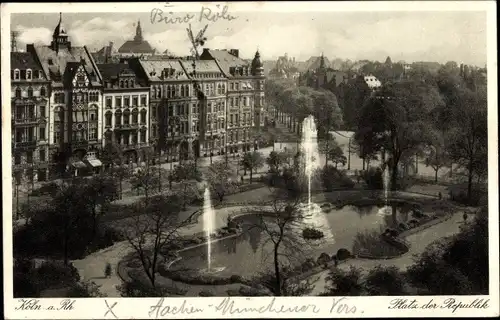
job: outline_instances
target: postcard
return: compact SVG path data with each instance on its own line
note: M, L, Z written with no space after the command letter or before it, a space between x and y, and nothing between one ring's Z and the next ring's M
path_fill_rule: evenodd
M496 3L486 1L308 2L261 1L257 2L12 3L1 6L3 240L5 318L11 319L357 318L372 317L462 317L499 315L497 78Z

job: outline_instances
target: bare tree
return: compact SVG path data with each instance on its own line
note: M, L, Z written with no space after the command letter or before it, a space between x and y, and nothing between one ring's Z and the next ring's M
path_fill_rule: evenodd
M287 294L288 283L285 270L290 270L297 266L301 261L305 255L304 248L308 245L302 237L302 230L305 221L312 216L310 210L303 210L303 185L298 176L290 173L289 169L283 173L281 181L274 187L270 187L271 195L271 201L262 205L249 209L251 213L257 213L257 222L249 227L252 228L258 228L265 234L266 242L262 247L263 251L270 243L273 271L272 282L270 286L275 295L280 296Z
M180 220L181 201L178 196L173 195L169 196L158 195L150 198L146 198L134 205L134 209L143 214L132 218L129 227L125 233L128 243L139 259L143 270L154 288L156 284L155 279L159 264L162 257L161 253L163 249L179 237L179 229L187 224L187 220Z

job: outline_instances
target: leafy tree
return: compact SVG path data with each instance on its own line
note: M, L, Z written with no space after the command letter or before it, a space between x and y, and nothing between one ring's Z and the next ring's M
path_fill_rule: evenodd
M205 175L212 194L215 194L220 202L222 202L225 196L230 193L234 191L236 187L236 182L231 180L231 170L230 166L223 161L216 161L211 164L208 169Z
M111 143L106 143L103 148L100 154L100 159L103 163L106 168L117 166L121 166L125 164L125 159L123 149L121 145L113 142Z
M272 172L279 172L285 160L283 156L279 153L275 151L272 151L266 159L266 164L270 167L269 171Z
M343 149L338 145L332 145L328 151L327 156L335 165L336 169L338 165L340 162L344 167L345 163L346 165L347 159L344 155Z
M152 166L148 164L143 168L139 168L132 176L130 182L132 186L132 189L137 189L138 191L141 189L143 190L147 199L149 196L151 191L157 187L159 183L159 179L158 168Z
M447 144L449 155L454 162L466 169L468 178L468 185L467 196L471 201L473 178L479 173L485 174L487 168L487 146L488 142L487 125L487 106L486 97L469 91L463 91L459 102L455 106L452 112L452 120L453 126L448 133L449 141Z
M199 182L202 181L202 174L194 163L195 162L184 162L184 163L176 165L173 171L173 181L178 182L185 180L195 180Z
M120 166L115 166L111 168L111 176L117 178L119 183L119 199L122 199L123 193L123 181L131 176L130 171L128 168L123 165L118 165Z
M438 171L442 168L450 165L450 158L448 153L446 149L445 150L444 140L441 135L437 135L433 140L433 141L429 147L430 150L425 158L425 162L426 166L430 166L434 170L435 174L435 182L438 183Z
M322 89L317 91L313 91L312 94L313 103L314 107L312 111L316 121L318 132L318 137L323 138L328 142L330 138L329 132L340 127L343 123L342 114L337 101L337 97L330 91L324 90Z
M129 244L139 258L142 268L150 282L152 287L156 288L156 276L161 256L162 249L165 248L178 238L178 233L179 229L187 224L187 220L181 220L179 214L181 209L182 203L178 196L174 195L168 196L158 195L134 204L133 207L139 214L132 218L129 226L126 231L126 237Z
M53 200L54 211L52 215L45 217L45 223L50 223L51 227L54 231L54 235L62 238L64 263L68 266L69 260L69 252L73 242L85 240L86 236L85 230L93 225L91 211L92 211L91 204L82 195L85 191L85 182L78 178L75 178L69 183L63 185Z
M363 108L355 138L360 146L371 153L383 150L389 153L389 159L386 163L390 166L391 178L391 188L396 188L398 177L399 163L406 154L415 154L416 149L428 141L428 133L431 128L427 117L429 113L443 103L436 88L412 82L401 82L391 86L383 87L377 94L369 99Z
M249 152L245 153L242 160L241 159L241 164L245 171L249 169L250 175L250 184L252 181L253 173L254 171L259 169L260 168L264 165L264 159L261 153L256 151L252 151L254 152Z
M92 239L96 234L98 218L97 207L100 207L100 213L101 215L105 213L105 208L113 201L119 199L119 194L118 187L114 179L108 176L101 175L93 176L88 180L86 180L82 196L86 198L91 208L92 218Z

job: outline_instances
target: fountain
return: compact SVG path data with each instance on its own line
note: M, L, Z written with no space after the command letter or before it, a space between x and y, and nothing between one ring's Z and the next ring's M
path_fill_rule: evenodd
M210 191L207 186L205 189L204 195L203 218L203 226L205 233L207 241L207 271L211 270L211 249L212 240L211 238L214 231L214 212L211 203L211 198Z
M382 176L383 178L384 198L384 205L383 207L379 209L378 214L384 216L393 214L391 208L388 204L388 200L389 196L388 196L390 184L390 173L387 165L385 165Z
M319 155L317 137L317 131L314 117L310 115L303 120L301 146L303 152L304 166L305 174L307 178L308 188L308 196L307 205L301 209L303 210L307 210L308 215L307 220L311 220L314 227L324 232L325 238L333 238L333 235L331 231L327 220L318 204L311 202L311 183L312 177L316 169L320 168L319 159L320 159Z
M211 196L210 191L208 187L206 187L204 192L203 213L203 228L205 233L206 239L206 244L207 250L206 254L207 264L207 268L200 271L206 273L213 273L221 271L225 268L223 267L212 267L212 237L216 229L215 224L216 219L215 212L212 206L211 201Z

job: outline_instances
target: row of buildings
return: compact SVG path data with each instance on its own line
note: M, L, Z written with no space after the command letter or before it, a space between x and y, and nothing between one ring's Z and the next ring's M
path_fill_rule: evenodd
M131 54L119 61L94 59L95 55L86 47L72 46L61 17L49 45L27 45L25 52L11 52L12 159L13 171L17 181L43 181L82 169L96 169L103 165L100 157L104 146L109 143L120 145L127 163L142 163L148 155L154 154L170 161L251 150L254 145L253 132L266 124L266 113L264 91L265 76L258 51L250 61L240 58L238 50L216 50L204 49L199 59L189 58L165 58L153 59ZM127 45L127 50L133 53L137 46L144 47L141 27L138 23L135 39ZM194 87L195 83L204 94L202 100Z

